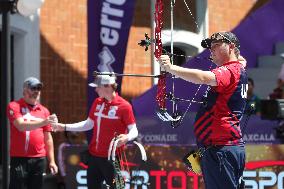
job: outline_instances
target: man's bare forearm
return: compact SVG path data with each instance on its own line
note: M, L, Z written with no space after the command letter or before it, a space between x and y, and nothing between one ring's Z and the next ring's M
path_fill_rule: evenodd
M14 123L15 127L20 131L30 131L44 126L49 124L50 122L46 119L41 119L33 121L29 121L22 119L24 118L19 118L14 121Z

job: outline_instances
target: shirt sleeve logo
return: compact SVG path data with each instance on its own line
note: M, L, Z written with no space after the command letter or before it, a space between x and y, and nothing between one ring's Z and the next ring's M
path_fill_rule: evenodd
M28 108L22 107L21 110L21 112L23 115L28 113L29 112Z

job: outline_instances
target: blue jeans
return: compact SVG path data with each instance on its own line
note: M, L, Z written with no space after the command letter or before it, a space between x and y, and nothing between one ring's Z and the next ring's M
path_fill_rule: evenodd
M219 189L223 188L230 189L238 189L240 186L239 180L243 173L245 165L245 150L244 146L212 146L207 149L203 154L201 161L201 167L206 189Z

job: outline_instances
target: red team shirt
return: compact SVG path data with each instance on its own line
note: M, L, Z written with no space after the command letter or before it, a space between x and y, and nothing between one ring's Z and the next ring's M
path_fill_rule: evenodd
M196 116L194 127L194 132L196 136L198 144L206 146L213 145L243 145L242 135L240 127L240 120L243 114L246 102L247 76L242 64L236 61L232 61L225 64L215 69L211 70L215 75L217 83L217 86L212 87L208 87L205 96L204 105L202 105Z
M38 104L33 107L25 102L24 99L20 99L20 100L9 103L7 109L7 115L10 122L10 128L11 132L10 141L11 141L10 148L10 157L42 157L46 156L46 153L44 139L44 132L50 132L52 129L50 125L45 126L31 131L20 131L15 127L13 123L15 119L22 117L26 120L34 121L39 119L43 119L47 118L50 114L47 108L46 108L40 104Z
M93 132L93 136L91 142L89 146L89 151L92 155L102 157L107 157L108 153L108 149L111 141L114 137L120 134L127 134L127 126L135 123L135 120L131 105L127 101L122 98L116 93L115 97L110 103L104 98L97 98L93 103L90 111L89 116L94 122Z

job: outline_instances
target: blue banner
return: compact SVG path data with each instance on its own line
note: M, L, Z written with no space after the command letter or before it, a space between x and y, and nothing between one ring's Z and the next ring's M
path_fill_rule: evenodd
M133 14L134 10L135 0L88 0L88 84L94 80L93 71L106 72L115 72L122 73L124 68L124 63L129 32L130 27L132 22ZM88 88L88 104L89 109L96 95L93 89ZM120 87L122 78L118 78L118 92L120 92Z

